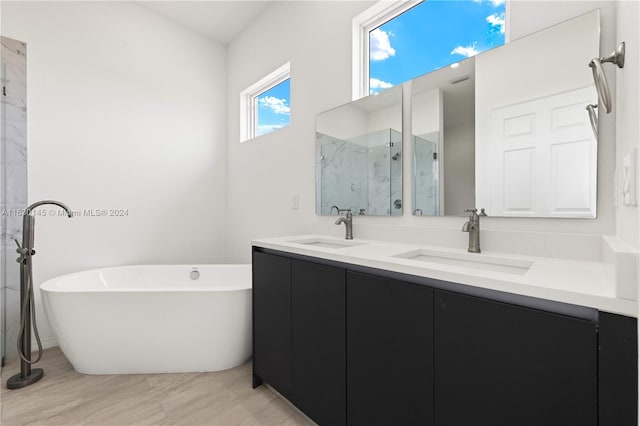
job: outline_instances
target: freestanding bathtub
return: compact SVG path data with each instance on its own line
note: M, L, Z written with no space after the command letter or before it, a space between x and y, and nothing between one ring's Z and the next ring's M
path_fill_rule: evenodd
M198 266L166 265L128 266L92 270L61 276L42 283L40 287L45 311L61 349L77 372L88 374L123 374L218 371L240 365L251 356L251 265L206 265Z

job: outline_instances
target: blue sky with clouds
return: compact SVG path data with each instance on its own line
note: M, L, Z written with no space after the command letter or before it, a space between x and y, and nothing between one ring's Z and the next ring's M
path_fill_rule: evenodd
M420 75L461 60L478 53L504 44L505 0L426 0L401 15L370 32L370 85L372 93L412 79Z
M256 136L262 135L286 126L290 123L290 79L288 79L259 95L256 100L257 104L257 121Z
M406 12L372 31L370 35L370 86L373 93L412 79L420 75L461 60L497 46L504 44L504 23L505 9L504 0L425 0ZM256 137L286 126L290 123L290 80L287 79L257 97L257 120Z

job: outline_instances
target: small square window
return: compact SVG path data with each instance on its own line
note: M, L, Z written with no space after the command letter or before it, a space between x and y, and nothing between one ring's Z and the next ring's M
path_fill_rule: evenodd
M290 125L290 64L287 63L245 90L241 92L241 135L241 142L263 135Z
M290 78L286 79L254 98L255 124L255 136L259 136L289 125L290 121Z

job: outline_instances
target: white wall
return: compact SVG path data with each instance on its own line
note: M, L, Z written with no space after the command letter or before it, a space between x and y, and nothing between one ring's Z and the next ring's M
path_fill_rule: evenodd
M228 120L228 211L229 223L227 236L229 261L246 262L250 260L250 242L252 238L309 233L315 216L314 171L315 116L319 113L349 102L351 98L351 19L374 2L293 2L275 2L228 46ZM244 143L239 143L239 93L285 61L291 61L291 124L287 127ZM300 210L292 210L291 203L294 194L300 195Z
M640 114L640 86L638 79L640 72L640 31L638 27L640 20L640 4L636 1L618 2L617 11L616 42L626 41L626 53L624 69L615 69L616 85L614 105L616 112L616 159L618 178L616 213L617 235L631 246L637 250L639 246L639 233L640 219L638 207L623 206L621 200L621 167L623 158L634 148L639 148L640 128L638 121ZM613 50L616 45L609 45L605 54ZM637 282L640 290L640 268L638 268L638 278ZM638 406L640 410L640 400ZM636 188L640 188L639 184Z
M456 126L444 127L444 179L446 183L444 194L446 210L445 214L459 215L464 209L473 207L475 203L475 129L473 121L467 121Z
M378 109L367 114L367 127L368 125L367 133L373 133L382 130L392 129L402 133L402 104L401 99L398 99L398 103L393 105Z
M412 127L411 131L412 135L420 136L429 133L442 131L443 113L443 95L440 89L432 89L427 91L414 94L411 101L412 109Z
M367 134L367 113L363 110L351 104L347 104L333 109L317 117L316 126L318 132L340 139L346 140Z
M29 202L51 198L65 202L74 209L128 209L126 217L38 217L36 221L34 269L35 285L56 275L98 267L131 264L176 263L212 263L224 260L225 199L226 195L225 48L172 23L133 3L115 2L2 2L2 34L26 42L28 47L28 180ZM37 308L41 336L51 345L51 334L42 311Z
M633 148L638 148L640 137L640 126L639 122L640 112L640 85L638 79L640 75L640 31L638 25L640 21L640 4L636 1L623 1L618 3L617 9L616 44L612 43L605 48L605 55L613 51L618 42L626 41L626 53L624 69L615 68L615 75L616 80L614 106L616 113L616 160L618 177L616 219L618 236L637 250L640 245L639 240L640 236L639 227L640 223L638 206L624 206L622 202L621 190L622 182L622 162L625 156L629 154ZM640 180L640 172L636 176ZM607 64L607 68L614 68ZM640 189L640 184L635 186Z

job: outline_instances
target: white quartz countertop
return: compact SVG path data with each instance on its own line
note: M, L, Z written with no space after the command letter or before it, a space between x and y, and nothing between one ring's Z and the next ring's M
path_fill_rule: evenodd
M616 298L613 265L609 263L526 256L493 252L469 253L464 249L457 249L382 241L358 239L348 240L322 235L299 235L252 240L252 245L259 247L355 265L369 267L516 294L595 308L603 311L637 317L637 301ZM493 261L509 265L504 271L484 269L482 262L488 262L490 268ZM437 258L416 257L420 252ZM462 260L451 264L445 262L449 258ZM354 244L345 247L341 244Z

